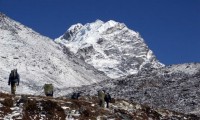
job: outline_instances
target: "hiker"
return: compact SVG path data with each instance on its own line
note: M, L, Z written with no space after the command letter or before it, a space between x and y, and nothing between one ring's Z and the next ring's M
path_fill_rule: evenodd
M99 105L100 107L104 107L105 99L104 101L105 95L105 91L101 90L99 90L98 93Z
M80 92L76 93L77 92L74 92L71 97L71 99L78 99L80 96Z
M111 101L111 97L109 93L106 93L105 95L106 107L109 108L109 102Z
M20 77L18 73L17 74L17 69L15 69L11 70L11 74L10 72L8 84L9 86L11 83L11 94L15 95L16 87L17 84L19 86Z
M53 97L53 89L54 89L52 84L45 84L43 88L44 88L44 92L46 96L50 96Z

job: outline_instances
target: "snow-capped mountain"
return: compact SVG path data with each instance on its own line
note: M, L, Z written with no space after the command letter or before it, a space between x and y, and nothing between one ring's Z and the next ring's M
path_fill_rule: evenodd
M156 58L152 51L147 46L144 41L138 33L134 31L129 29L125 24L116 22L112 20L105 22L98 20L94 22L83 25L79 23L71 26L66 32L67 33L54 40L58 43L64 44L68 48L77 56L93 66L97 69L106 73L109 77L114 78L118 78L120 77L138 73L141 69L146 68L159 68L165 66L159 62Z
M90 65L86 64L83 60L78 59L72 54L68 50L68 49L59 45L52 40L39 34L31 29L9 18L5 14L0 13L0 90L8 92L10 91L10 86L8 86L8 80L9 74L11 70L17 68L21 78L20 86L17 89L17 93L35 94L39 94L43 92L42 86L46 83L52 83L56 89L60 89L68 87L75 86L85 85L97 82L109 78L103 74L95 69ZM58 90L55 91L57 94Z

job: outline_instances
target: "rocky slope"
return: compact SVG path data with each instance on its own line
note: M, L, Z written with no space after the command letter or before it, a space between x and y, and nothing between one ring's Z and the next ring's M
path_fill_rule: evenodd
M108 78L103 74L81 60L76 57L72 54L70 52L66 47L58 45L52 40L48 38L43 36L29 28L9 18L5 14L0 13L0 90L8 92L10 91L10 86L8 86L8 80L9 74L12 69L17 68L21 78L20 86L16 89L18 93L26 93L39 94L42 90L42 86L46 83L52 83L56 89L57 95L59 95L59 89L71 86L77 86L89 84L97 82Z
M121 78L116 80L103 81L100 83L78 88L73 88L69 89L69 93L72 91L80 91L86 95L95 95L98 90L103 89L111 94L113 97L122 99L131 100L135 101L142 104L145 104L152 107L172 110L185 113L191 113L195 114L200 115L200 91L199 87L200 83L200 63L192 63L188 64L184 64L168 66L157 70L154 69L140 72L138 75L131 75L125 78Z
M114 78L118 78L120 77L138 73L141 69L150 67L155 68L159 68L163 66L156 58L152 51L148 47L144 41L138 33L134 31L129 29L125 24L116 22L112 20L105 22L98 20L97 21L83 25L79 23L71 26L64 34L55 40L56 42L64 45L77 56L93 66L97 69L106 73L109 77Z
M38 96L24 95L11 96L7 94L0 93L0 119L5 119L14 120L18 119L27 120L39 120L43 119L48 120L78 120L117 120L172 120L196 120L200 119L200 118L195 115L191 114L187 114L179 113L172 111L161 109L153 109L147 106L142 105L132 102L120 99L112 99L111 103L109 108L102 108L98 106L98 100L96 96L82 96L77 100L73 100L65 97L61 98L55 98Z

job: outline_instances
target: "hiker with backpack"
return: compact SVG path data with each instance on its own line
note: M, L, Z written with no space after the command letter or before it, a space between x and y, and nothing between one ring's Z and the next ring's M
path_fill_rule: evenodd
M11 94L15 95L16 87L17 86L19 86L20 77L18 73L17 74L17 69L13 69L12 71L11 69L11 72L9 76L8 86L9 85L11 84Z
M105 102L105 91L103 90L99 90L98 92L99 106L104 108Z
M111 101L111 97L109 93L106 93L105 95L106 107L109 108L109 102Z

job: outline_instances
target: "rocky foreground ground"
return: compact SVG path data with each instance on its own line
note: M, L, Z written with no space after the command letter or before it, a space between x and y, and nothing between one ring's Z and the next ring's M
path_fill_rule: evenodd
M76 100L64 97L56 98L40 96L24 95L18 95L14 96L4 93L0 93L0 119L7 120L20 120L18 119L27 120L83 120L199 120L200 117L192 114L185 114L167 110L165 109L154 109L147 106L120 99L112 99L110 106L110 108L103 108L99 107L98 102L98 98L95 96L83 96Z
M104 81L94 84L88 86L84 86L77 88L71 88L62 91L68 91L70 97L72 92L76 91L82 93L82 95L93 95L97 94L97 91L102 90L108 91L113 98L123 99L147 105L154 108L166 109L182 113L189 114L194 114L200 116L200 63L191 63L187 64L174 65L170 66L159 69L146 70L142 71L137 75L132 75L122 78L115 80L110 80Z

